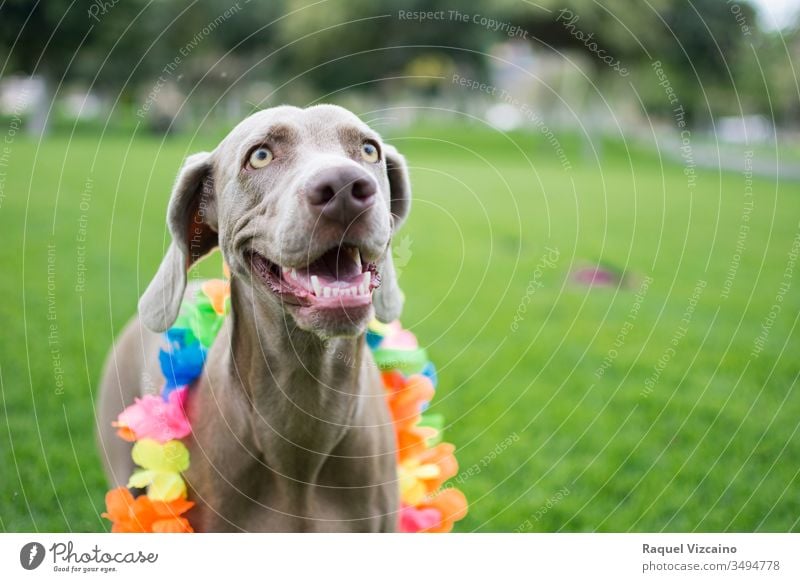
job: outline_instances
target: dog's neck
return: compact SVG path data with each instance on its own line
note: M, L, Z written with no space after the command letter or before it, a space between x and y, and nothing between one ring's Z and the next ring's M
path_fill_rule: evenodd
M297 328L292 318L281 308L256 297L252 288L234 279L231 287L230 372L243 388L251 410L252 430L261 453L271 458L291 459L307 468L323 461L358 418L362 394L358 392L365 384L359 377L366 372L366 347L364 336L324 340L315 334Z

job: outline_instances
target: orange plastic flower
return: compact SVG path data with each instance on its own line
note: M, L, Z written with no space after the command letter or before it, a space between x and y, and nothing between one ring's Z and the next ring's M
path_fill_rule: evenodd
M441 522L437 525L421 531L428 533L447 533L451 531L455 522L461 520L467 514L467 502L465 496L460 490L453 488L449 488L442 491L419 506L418 509L433 508L441 511Z
M225 304L227 299L230 295L230 284L228 280L214 279L206 280L202 285L202 290L209 299L216 314L221 316L225 315Z
M398 473L402 502L411 506L417 506L424 502L425 497L436 491L448 479L457 473L458 465L453 455L454 445L447 443L442 443L433 448L422 452L419 456L405 460L398 465Z
M440 487L449 479L457 474L458 470L458 464L454 455L455 447L452 443L441 443L424 452L418 458L421 465L430 464L438 466L438 475L433 479L426 482L429 492L436 491Z
M383 371L381 374L385 389L390 392L390 394L398 391L405 387L406 383L405 376L397 370Z
M383 379L387 392L387 402L395 426L398 450L398 458L400 462L416 457L426 450L426 441L436 434L436 430L429 427L422 427L416 426L421 418L421 405L432 398L434 393L434 387L428 378L422 375L414 375L408 378L403 377L398 371L383 374Z
M398 462L402 463L411 459L417 458L427 450L427 443L430 438L436 434L436 430L428 427L411 426L413 427L396 427L396 435L398 450Z
M130 442L136 442L136 433L130 427L121 425L115 421L111 423L117 430L117 435L124 440Z
M191 508L195 503L181 498L170 502L152 501L145 495L134 498L126 487L119 487L110 491L106 495L106 511L101 515L112 522L112 533L190 533L194 531L186 518L180 516Z
M398 380L396 376L384 376L384 383L389 385L390 389L387 394L387 400L395 425L400 426L413 426L418 422L422 404L430 400L434 394L434 388L431 382L427 377L418 374L405 378L405 386L397 387Z

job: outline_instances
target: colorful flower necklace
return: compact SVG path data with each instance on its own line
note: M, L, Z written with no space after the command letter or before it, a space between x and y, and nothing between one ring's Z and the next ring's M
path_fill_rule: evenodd
M202 372L206 356L230 309L230 286L228 280L205 280L192 302L184 300L178 320L166 333L168 348L160 351L159 360L165 383L160 395L145 395L124 410L113 424L122 438L133 443L132 458L139 468L133 473L126 487L115 488L106 494L106 511L102 516L112 521L112 532L190 533L194 531L184 514L195 504L187 499L186 485L181 474L189 468L189 452L181 440L192 432L184 407L192 385ZM369 326L366 339L382 375L388 406L394 422L398 452L398 472L401 503L398 529L403 532L450 532L454 523L466 515L467 503L463 493L454 487L443 488L445 481L456 475L458 468L453 445L441 441L444 422L441 415L424 412L433 396L437 381L436 370L412 333L403 329L398 322L384 324L374 321ZM129 487L146 488L147 492L134 498Z

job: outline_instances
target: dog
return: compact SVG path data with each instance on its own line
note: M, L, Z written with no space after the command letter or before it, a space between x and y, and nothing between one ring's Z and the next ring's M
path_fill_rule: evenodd
M125 486L134 469L130 444L118 438L110 424L120 412L145 392L156 393L162 378L157 358L165 331L176 321L182 300L197 289L186 281L189 267L218 247L230 271L231 311L208 354L204 371L191 388L186 410L193 432L184 441L191 454L191 467L183 474L194 506L188 516L196 532L395 532L399 507L395 437L379 373L364 339L371 318L390 323L401 314L403 300L392 261L391 239L410 211L411 193L407 166L403 156L349 110L328 104L302 109L285 105L257 112L238 124L213 151L190 155L180 170L168 204L167 223L172 239L159 268L138 302L138 316L128 323L107 358L98 401L98 441L110 485Z

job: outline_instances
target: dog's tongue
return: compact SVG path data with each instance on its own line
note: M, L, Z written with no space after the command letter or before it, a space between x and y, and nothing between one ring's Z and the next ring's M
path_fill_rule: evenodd
M359 251L352 247L339 247L328 251L305 269L298 269L298 275L308 276L315 275L326 284L348 283L361 276L363 271Z
M284 281L292 287L298 287L307 293L322 297L348 297L369 296L373 287L372 272L364 270L359 251L353 247L339 247L329 251L305 268L284 270L283 275Z

